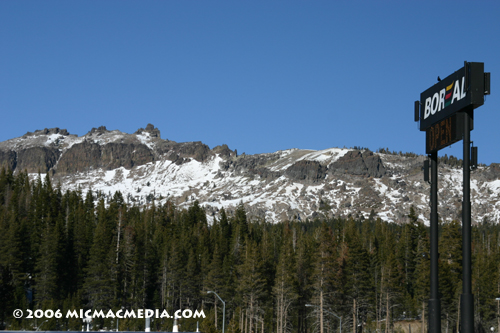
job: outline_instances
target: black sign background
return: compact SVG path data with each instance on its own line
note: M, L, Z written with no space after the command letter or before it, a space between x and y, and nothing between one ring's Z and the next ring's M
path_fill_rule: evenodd
M462 80L465 76L465 67L462 68L445 78L425 91L421 93L420 102L420 130L424 131L434 124L450 116L460 110L471 104L470 95L467 91L467 81L465 84L466 96L462 99L455 102L437 112L433 115L431 114L424 120L425 106L425 102L427 98L432 98L435 93L439 93L440 91L458 80L460 90Z
M420 100L420 131L426 131L429 127L461 110L470 107L474 109L484 104L485 82L484 63L470 62L452 74L421 93ZM425 102L427 98L431 98L437 93L444 89L448 86L458 81L460 93L462 90L462 79L465 80L464 85L465 97L447 106L424 119L425 111Z
M464 124L463 120L464 114L463 112L458 112L448 118L442 120L436 123L429 127L426 131L426 153L429 154L433 152L437 151L463 139Z

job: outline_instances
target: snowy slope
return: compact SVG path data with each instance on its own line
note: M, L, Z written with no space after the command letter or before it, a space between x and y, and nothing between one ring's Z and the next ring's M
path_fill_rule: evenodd
M181 143L161 139L158 129L150 124L130 135L117 130L109 131L104 127L94 128L85 135L78 137L58 128L42 130L0 143L0 163L39 170L39 163L44 164L56 183L60 182L63 190L81 190L84 195L89 189L110 198L119 190L129 204L143 206L154 202L162 204L170 200L180 207L189 207L196 199L204 207L210 220L216 217L223 206L230 214L239 203L243 202L250 218L259 219L277 223L289 219L304 219L308 218L357 215L367 218L373 210L382 220L405 224L411 205L415 208L420 219L428 224L429 210L429 184L423 181L421 169L424 156L384 154L352 149L331 148L322 150L287 149L273 153L239 156L225 145L211 149L199 142ZM500 166L493 165L488 167L481 167L471 174L472 213L474 223L486 220L496 223L500 222ZM439 165L439 215L445 221L460 220L462 193L462 170L445 165ZM31 171L30 177L34 179L39 175Z
M128 170L122 167L112 170L95 170L63 177L61 181L64 189L75 190L79 188L84 193L89 189L102 192L110 197L116 191L120 191L130 204L141 205L148 204L154 198L157 203L164 203L168 200L172 200L180 207L187 207L197 200L205 207L209 218L216 217L219 210L223 207L230 213L240 202L244 203L250 216L273 222L279 222L288 219L298 219L313 218L317 216L344 216L360 214L367 218L372 208L382 220L400 223L405 223L410 207L414 206L421 220L428 224L429 208L429 184L422 182L422 174L410 175L395 171L405 167L405 158L380 154L385 165L394 172L381 178L359 177L359 179L343 179L329 175L323 182L314 184L292 180L283 175L273 180L267 180L253 174L241 174L232 169L224 170L224 159L218 155L213 156L202 162L192 159L179 165L165 159L138 166ZM475 211L474 221L481 221L485 218L498 223L500 217L500 179L488 182L474 179L474 174L471 186ZM462 192L461 186L462 172L458 169L443 168L440 177L440 216L446 220L459 219L458 213L460 209ZM276 152L280 157L267 166L271 171L283 171L299 160L310 160L330 165L350 150L333 148L320 151L294 149ZM484 209L491 206L495 209ZM330 207L325 208L324 202Z

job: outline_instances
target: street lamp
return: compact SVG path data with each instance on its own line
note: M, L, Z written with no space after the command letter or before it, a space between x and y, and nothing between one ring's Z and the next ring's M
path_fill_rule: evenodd
M223 318L222 329L222 333L225 333L225 303L219 296L216 292L212 291L207 291L207 295L208 294L212 293L216 295L223 304Z
M83 319L84 324L88 325L87 326L87 332L91 331L89 330L89 326L92 321L92 318L91 317L87 317Z
M340 320L340 333L342 333L342 318L337 315L334 313L330 311L323 309L325 311L331 314ZM320 308L320 307L315 305L309 304L305 304L306 307L313 307Z
M47 320L43 321L37 328L36 331L39 331L41 327L44 323L48 321L49 320Z
M117 323L116 332L120 331L119 330L119 319L117 316ZM124 306L121 306L121 311L122 311L126 308Z
M497 316L498 328L498 332L500 333L500 297L495 299L497 302Z

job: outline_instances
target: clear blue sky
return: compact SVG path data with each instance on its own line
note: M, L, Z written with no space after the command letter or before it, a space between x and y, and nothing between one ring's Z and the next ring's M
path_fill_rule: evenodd
M0 4L0 100L1 120L0 141L23 135L28 131L53 127L66 128L70 133L84 135L93 127L103 126L131 133L151 122L160 129L162 137L179 142L202 141L211 147L225 143L239 153L256 154L291 148L318 149L360 146L376 150L384 146L395 151L425 153L425 136L413 121L413 104L424 90L436 83L437 76L445 77L462 67L464 61L485 62L485 71L491 72L491 94L475 114L475 128L470 137L479 148L479 162L488 164L500 162L500 1L259 1L179 1L20 1L2 0ZM462 141L438 153L462 157Z

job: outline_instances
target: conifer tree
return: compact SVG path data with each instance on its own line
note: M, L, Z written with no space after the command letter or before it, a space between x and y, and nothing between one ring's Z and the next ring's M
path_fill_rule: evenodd
M275 281L273 289L273 293L275 300L276 328L276 333L284 333L291 332L292 328L291 323L291 314L292 306L299 296L297 292L296 293L297 283L296 276L294 272L295 268L295 259L293 251L292 240L290 233L289 232L285 234L285 239L281 248L279 259L277 264Z
M339 296L338 290L334 289L334 283L339 281L339 277L343 274L342 269L336 265L335 248L331 230L324 222L320 228L316 229L315 237L317 244L316 260L313 281L314 295L313 304L318 307L317 325L319 333L324 333L325 314L327 309L332 307L331 301L335 295Z
M439 286L441 293L441 311L448 327L451 320L456 321L456 315L458 311L458 304L461 292L462 274L462 242L461 227L459 221L453 220L451 223L442 223L442 231L439 244L439 253L440 257L439 266Z
M224 283L225 277L223 269L223 260L220 253L218 244L216 244L210 265L206 283L207 290L215 291L218 295L225 287Z
M387 250L387 255L381 266L381 286L382 300L384 305L385 319L385 325L386 323L385 332L388 333L393 325L394 314L401 311L403 289L403 270L401 266L398 266L395 253L395 243L393 234L389 234L388 237L386 246Z
M420 312L422 321L422 333L424 333L426 313L427 303L430 296L430 244L428 235L423 226L419 229L421 230L417 244L417 249L415 259L415 270L414 293L415 307L422 310L416 313Z
M262 299L264 295L266 280L262 273L262 263L261 256L258 245L247 239L242 258L242 263L238 266L239 284L237 288L238 293L241 295L244 308L248 311L248 332L252 332L255 327L257 318L262 314L263 308Z
M86 269L86 276L84 284L85 294L88 300L88 305L94 308L108 309L112 308L116 290L115 287L115 277L113 273L116 265L114 247L112 242L113 238L114 225L112 225L106 215L106 211L103 198L101 198L97 207L98 221L95 231L92 246L90 250L88 265Z
M56 227L48 219L42 238L42 243L40 249L40 255L36 265L37 273L35 278L37 299L40 305L44 302L53 299L55 296L58 285L57 268L58 254L59 246Z
M348 249L347 260L345 267L345 284L342 288L344 289L347 296L352 305L353 328L357 328L359 320L365 323L368 313L368 307L373 298L371 284L371 278L369 268L370 263L368 253L362 246L357 229L353 220L349 219L347 226L346 235Z

